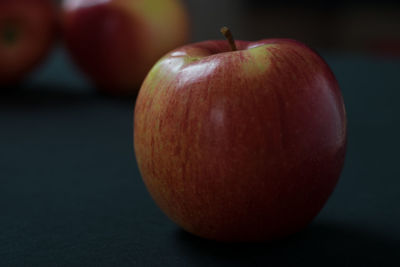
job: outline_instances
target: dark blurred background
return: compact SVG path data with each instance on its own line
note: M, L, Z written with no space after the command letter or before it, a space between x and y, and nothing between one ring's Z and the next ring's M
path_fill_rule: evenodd
M134 157L132 137L134 99L117 98L98 94L93 85L76 69L60 41L44 64L30 75L17 91L0 97L0 266L287 266L400 266L398 255L400 251L400 172L398 166L400 143L400 107L398 103L400 96L400 3L396 1L323 1L201 0L185 0L192 20L192 41L211 39L222 39L219 32L220 26L229 25L237 39L250 40L278 37L298 39L315 48L330 65L342 88L348 115L349 135L347 158L340 182L326 206L310 226L302 233L281 242L269 244L219 244L194 237L184 232L166 218L153 202L143 185Z
M230 27L237 39L248 40L258 40L266 38L291 38L300 40L323 53L336 53L357 55L392 60L400 60L400 3L394 0L378 1L301 1L225 0L214 1L210 0L183 0L190 13L192 25L191 42L213 39L221 39L220 26L226 25ZM50 83L55 80L60 81L65 85L88 87L85 79L71 64L60 47L49 59L32 77L34 81Z
M361 51L390 53L395 51L389 51L391 47L399 54L400 26L400 10L398 1L288 1L264 1L260 0L238 1L193 1L187 0L188 6L194 11L194 39L218 38L218 32L214 29L223 24L230 25L238 37L250 40L273 37L285 37L297 39L317 48L343 51ZM381 47L382 51L373 51Z

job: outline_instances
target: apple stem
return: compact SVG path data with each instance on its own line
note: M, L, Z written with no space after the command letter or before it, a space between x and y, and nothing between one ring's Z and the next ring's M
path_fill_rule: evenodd
M1 35L2 41L6 44L10 44L10 45L16 42L18 38L18 30L14 26L10 24L6 24L6 25L3 30Z
M224 26L225 27L222 27L220 31L221 31L221 32L228 41L230 45L232 51L237 51L237 49L234 38L229 28Z

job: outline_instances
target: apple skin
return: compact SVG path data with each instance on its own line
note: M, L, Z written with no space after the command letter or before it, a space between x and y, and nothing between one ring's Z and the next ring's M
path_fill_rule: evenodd
M338 180L344 163L347 136L345 107L339 86L331 70L320 56L300 42L287 39L268 39L257 42L236 41L239 51L231 52L227 41L208 41L186 46L173 51L161 59L153 68L144 82L137 98L134 121L134 144L137 161L144 182L155 201L168 216L187 231L205 238L221 241L268 241L282 238L297 232L309 224L322 208L333 191Z
M90 0L65 0L64 5L63 25L66 44L72 58L88 77L95 82L99 89L112 94L136 94L147 73L160 57L169 51L184 44L188 37L188 21L186 11L179 0L137 0L133 1L117 0L94 1Z
M0 85L9 85L21 81L38 63L42 62L44 58L49 52L55 38L57 26L56 21L56 9L51 0L0 0Z

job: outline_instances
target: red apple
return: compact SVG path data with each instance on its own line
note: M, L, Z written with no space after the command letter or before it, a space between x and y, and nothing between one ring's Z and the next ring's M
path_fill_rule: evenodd
M64 30L66 43L72 57L81 69L102 89L109 93L126 94L132 94L136 93L149 70L160 57L169 51L185 43L188 31L188 25L186 12L179 0L137 0L133 1L121 0L65 0L64 5Z
M265 241L285 237L302 229L317 215L334 189L340 175L344 160L347 134L345 109L340 89L332 72L322 58L305 45L297 41L286 39L267 39L258 42L236 41L238 51L232 51L227 41L207 41L181 47L164 56L152 69L141 87L135 108L134 131L134 144L138 165L146 186L159 207L174 221L188 231L198 236L221 241Z
M43 60L44 56L48 53L54 39L55 27L55 8L51 0L0 0L0 84L8 84L20 81L30 70Z

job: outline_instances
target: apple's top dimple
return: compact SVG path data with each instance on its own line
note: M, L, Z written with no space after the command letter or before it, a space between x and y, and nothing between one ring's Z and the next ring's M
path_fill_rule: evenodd
M2 43L9 46L14 44L18 41L19 37L19 30L17 25L14 25L10 23L7 23L3 29L1 31L1 39Z

